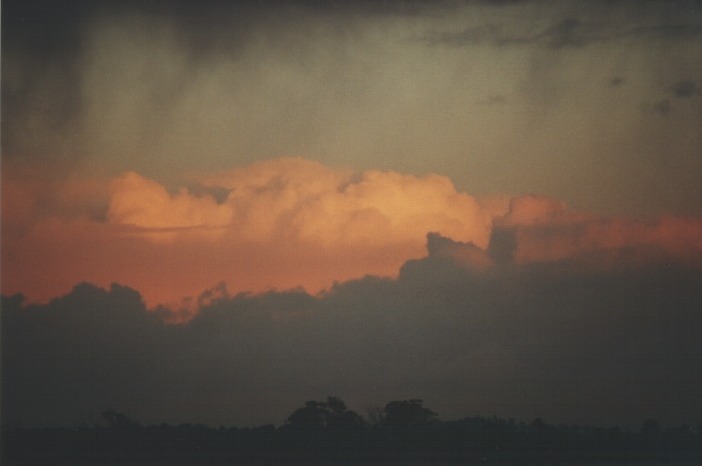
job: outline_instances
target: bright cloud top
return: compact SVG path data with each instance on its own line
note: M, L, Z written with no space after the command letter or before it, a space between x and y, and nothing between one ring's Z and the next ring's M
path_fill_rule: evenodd
M131 225L147 229L176 228L200 228L224 226L231 223L231 211L224 206L218 205L214 199L206 196L196 197L189 194L187 190L182 189L175 195L170 195L164 187L155 181L147 179L134 172L129 172L110 183L110 205L108 211L108 219L110 223Z
M78 179L48 186L29 180L3 184L3 268L14 272L3 276L3 293L23 292L30 300L46 300L69 291L76 282L89 281L105 286L115 281L139 289L150 306L194 307L181 300L189 298L191 303L206 290L224 282L229 292L260 291L301 287L316 293L337 282L368 275L395 276L407 260L424 256L428 233L435 231L450 242L429 242L430 253L451 244L449 255L468 265L483 268L501 265L570 260L580 264L614 265L630 261L675 260L699 266L702 262L702 219L666 218L646 223L624 219L609 219L571 210L560 201L536 196L477 198L457 190L448 178L436 175L416 176L387 171L354 171L334 169L302 158L277 158L234 170L191 178L190 188L172 189L132 171L103 184ZM16 200L21 200L22 209L4 209ZM95 207L96 199L105 199L101 210Z
M380 246L421 241L427 231L438 230L463 241L470 241L482 247L487 247L494 213L487 210L472 196L458 192L446 177L431 175L422 178L390 172L369 171L358 174L331 169L305 159L283 158L256 164L246 168L206 177L201 180L208 188L223 189L229 192L224 202L217 202L212 195L196 195L183 188L175 194L169 194L165 187L133 172L127 173L111 182L108 221L112 224L139 227L138 234L159 233L164 229L203 230L227 226L227 236L249 241L269 241L277 239L317 243L324 247L349 246ZM163 236L147 236L157 240Z
M427 231L437 229L463 241L470 241L485 247L488 242L493 214L482 207L474 197L457 191L448 178L434 175L419 177L392 172L372 171L357 173L334 170L306 160L283 158L257 164L247 168L218 175L205 179L206 184L231 190L226 202L241 227L235 232L251 239L280 237L281 231L289 239L314 242L330 248L339 245L381 247L388 244L416 244L417 240L422 241Z

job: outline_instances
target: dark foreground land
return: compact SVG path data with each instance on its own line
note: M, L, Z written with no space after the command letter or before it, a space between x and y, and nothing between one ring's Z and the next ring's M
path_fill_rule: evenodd
M124 415L111 410L102 413L106 424L92 427L31 429L5 426L2 432L2 465L134 465L184 465L311 464L358 465L421 464L446 465L452 464L553 465L568 464L614 466L637 464L702 464L702 426L662 429L655 420L649 419L636 431L585 426L549 425L539 418L528 424L498 418L470 417L456 421L442 422L418 400L395 401L369 415L368 421L347 408L339 398L330 397L324 402L310 401L293 413L281 428L270 425L254 428L213 428L196 424L142 426Z
M128 464L264 464L268 463L387 464L409 463L444 464L561 464L565 463L598 464L663 464L674 462L702 464L702 435L692 431L671 431L652 434L623 432L616 430L548 428L542 431L526 430L478 430L459 423L442 423L425 429L361 429L344 431L326 430L312 431L265 427L253 429L214 429L196 425L135 427L123 429L105 428L6 430L3 434L3 465L63 464L69 465Z

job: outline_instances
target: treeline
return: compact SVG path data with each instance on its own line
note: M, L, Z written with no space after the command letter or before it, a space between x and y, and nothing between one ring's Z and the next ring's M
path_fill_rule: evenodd
M539 418L529 423L493 417L468 417L455 421L442 421L418 399L389 402L385 407L370 410L365 417L349 409L339 398L330 397L325 401L310 401L292 413L282 426L267 425L254 428L219 427L214 428L199 424L170 425L166 424L145 426L123 414L110 409L102 413L104 424L90 427L37 429L3 428L3 465L54 464L236 464L296 462L333 462L346 461L380 463L394 461L424 461L436 463L569 462L699 462L702 458L702 425L662 429L655 420L646 420L637 431L572 425L550 425Z

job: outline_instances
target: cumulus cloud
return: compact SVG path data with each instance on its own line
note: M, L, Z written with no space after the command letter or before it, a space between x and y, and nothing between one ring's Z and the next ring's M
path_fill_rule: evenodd
M429 233L427 236L427 251L430 257L440 257L449 258L464 266L485 269L494 265L492 258L485 249L479 247L472 243L465 243L452 240L451 238L445 237L437 233Z
M83 198L106 197L103 216L69 215L59 210L42 210L38 198L41 185L17 183L7 187L8 196L18 200L15 208L3 211L3 266L16 272L3 280L6 292L25 292L30 299L47 299L67 291L75 282L89 280L105 286L114 280L139 288L149 304L172 303L189 296L192 303L200 292L224 281L232 292L303 286L314 293L339 281L370 274L393 276L406 259L421 256L427 231L439 231L460 241L468 241L486 249L494 216L500 214L500 201L480 202L472 196L458 191L447 178L435 175L420 177L385 171L339 171L305 159L281 158L230 171L200 177L192 182L201 186L198 190L181 188L174 190L131 171L110 181L106 188L96 185L82 193ZM49 192L71 192L73 184L66 182ZM18 207L23 196L22 185L35 197ZM26 224L24 230L12 232L12 225ZM218 199L212 192L227 193ZM64 268L61 274L49 272ZM46 277L36 270L46 270ZM81 201L73 207L80 210ZM28 224L24 217L34 218Z
M231 190L226 202L233 209L235 218L240 219L251 237L269 237L283 231L289 232L306 241L320 242L326 245L363 243L380 244L391 238L396 243L413 242L434 228L461 240L471 240L482 246L487 244L492 216L491 212L486 211L473 196L458 191L447 177L432 175L421 177L377 170L356 173L334 170L304 159L284 158L256 164L246 168L205 178L207 184L226 188Z
M200 293L223 282L231 293L302 287L312 294L328 288L334 283L370 274L393 278L406 260L423 256L427 232L438 233L430 237L430 250L452 255L457 261L484 269L500 265L573 260L580 264L612 262L625 258L642 261L662 260L700 264L700 219L669 217L647 222L597 216L568 208L563 202L533 195L479 198L457 190L446 177L431 175L420 177L387 171L353 171L333 169L301 158L280 158L233 170L194 177L189 183L197 188L171 188L131 171L106 183L77 179L48 185L18 179L3 185L3 268L14 272L3 276L3 290L8 293L22 292L32 301L47 300L66 292L77 282L88 280L104 287L116 281L141 290L150 308L164 303L175 309L180 301L187 314L197 312Z
M131 225L148 230L221 227L231 224L231 210L217 203L215 199L209 196L194 196L183 187L176 195L169 194L165 187L154 181L145 178L134 172L129 172L112 181L109 188L110 201L107 216L109 222L113 223Z

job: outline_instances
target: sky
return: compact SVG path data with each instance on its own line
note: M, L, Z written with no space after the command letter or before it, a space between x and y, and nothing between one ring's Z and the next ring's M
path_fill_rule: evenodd
M698 1L460 1L312 2L68 1L39 1L2 4L2 210L1 239L3 418L33 426L90 423L108 406L146 421L249 425L280 422L307 399L337 395L358 411L396 399L421 398L444 419L477 414L563 422L636 425L650 416L671 424L701 422L702 348L702 182L702 3Z

